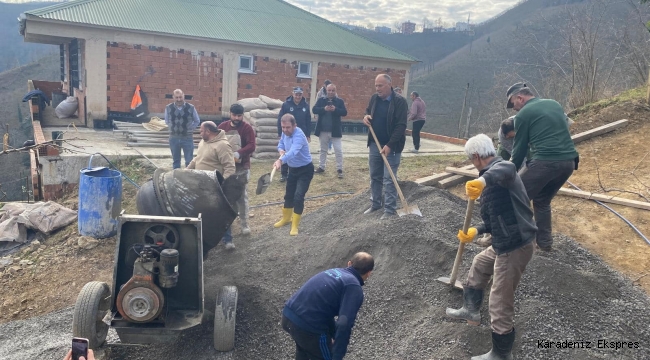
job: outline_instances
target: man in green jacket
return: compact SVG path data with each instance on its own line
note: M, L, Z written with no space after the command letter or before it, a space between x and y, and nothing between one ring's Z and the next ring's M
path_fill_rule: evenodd
M529 88L523 83L516 83L507 90L507 107L519 112L514 118L515 136L511 160L519 170L529 150L530 154L525 169L520 174L528 195L533 202L534 216L538 229L536 242L539 248L545 251L550 251L553 245L550 202L577 167L578 155L571 137L565 113L561 105L556 100L536 98Z

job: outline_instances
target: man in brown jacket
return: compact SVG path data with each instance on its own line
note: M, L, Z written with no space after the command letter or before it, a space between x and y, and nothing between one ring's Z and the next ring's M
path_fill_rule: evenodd
M201 124L200 131L202 139L198 147L197 155L190 163L187 167L187 169L218 171L226 178L235 173L235 164L233 151L224 131L219 129L213 121L206 121Z

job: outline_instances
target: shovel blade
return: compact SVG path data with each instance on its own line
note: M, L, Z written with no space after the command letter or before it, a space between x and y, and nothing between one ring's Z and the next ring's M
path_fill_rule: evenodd
M256 195L259 195L264 193L268 188L271 182L271 175L272 174L268 173L263 175L258 179L256 193Z
M440 277L436 280L443 283L447 285L452 285L450 282L452 280L448 277ZM458 290L463 290L463 287L461 282L457 280L456 280L454 284L453 284L453 288L460 289Z
M401 217L408 215L416 215L421 217L423 216L420 210L417 205L409 205L397 210L397 214Z

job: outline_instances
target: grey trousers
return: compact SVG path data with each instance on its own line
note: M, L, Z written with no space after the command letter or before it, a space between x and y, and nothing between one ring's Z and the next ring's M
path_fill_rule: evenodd
M243 194L236 203L239 213L240 225L242 229L248 227L249 209L249 203L247 190L247 186L245 186ZM242 174L245 170L246 173L246 183L248 184L250 177L250 169L241 170Z
M319 137L320 147L320 151L319 168L326 169L328 145L331 140L335 153L336 160L337 170L342 170L343 168L342 140L342 138L334 138L331 136L331 132L327 132L321 131Z
M491 327L494 332L502 335L511 332L514 327L514 294L523 273L533 254L534 249L532 241L525 246L504 254L497 255L491 246L482 251L474 257L468 276L464 286L476 289L485 289L492 275L493 279L489 300L489 311L491 319Z
M553 243L552 234L552 225L551 202L559 190L572 174L575 166L574 160L553 161L537 160L532 160L528 163L526 168L521 170L519 174L527 192L528 197L532 201L535 221L538 228L537 235L537 243L540 248L545 249L550 249Z

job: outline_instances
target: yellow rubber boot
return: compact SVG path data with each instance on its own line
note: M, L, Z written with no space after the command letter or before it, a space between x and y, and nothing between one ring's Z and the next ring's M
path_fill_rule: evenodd
M290 234L292 236L298 235L298 227L301 219L301 215L293 213L292 218L292 224Z
M282 211L282 219L274 224L274 228L279 228L286 225L291 223L291 216L293 212L293 208L283 208Z

